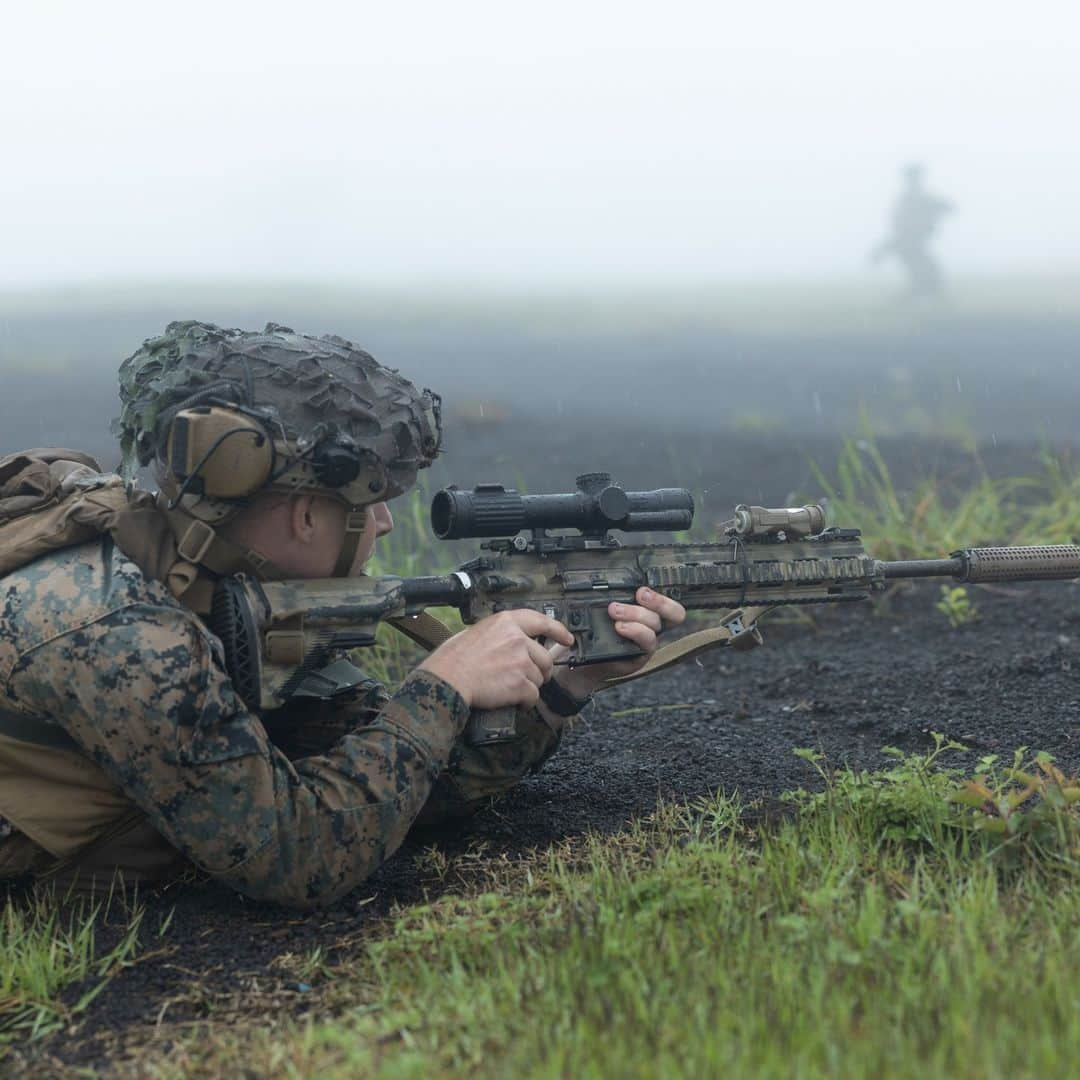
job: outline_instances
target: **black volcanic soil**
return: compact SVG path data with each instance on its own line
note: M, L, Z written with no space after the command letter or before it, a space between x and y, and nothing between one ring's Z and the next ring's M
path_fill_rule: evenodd
M601 697L542 773L459 829L417 834L351 898L326 912L302 915L244 900L213 884L180 886L149 900L144 960L113 979L75 1031L26 1048L27 1060L49 1071L64 1063L108 1067L119 1044L131 1049L151 1040L160 1048L177 1024L207 1018L211 1002L218 1018L242 1013L254 1020L274 1009L318 1009L317 993L299 993L296 978L274 965L280 956L321 947L331 961L343 939L350 948L392 908L454 889L455 873L440 881L422 854L434 842L452 859L482 844L489 856L515 855L588 830L615 831L654 808L658 800L689 800L721 789L770 804L786 788L814 785L814 774L792 749L809 746L823 751L832 763L884 767L883 745L917 752L932 746L931 731L942 731L979 755L1023 746L1050 751L1067 770L1080 770L1080 593L1075 585L1037 585L1009 590L974 589L980 621L952 631L932 605L937 592L925 585L892 599L886 615L860 604L819 613L813 626L765 625L766 645L747 654L715 653L649 680L614 689ZM174 907L172 925L160 941L151 933Z
M412 837L390 862L350 898L329 911L304 916L245 900L213 884L182 885L147 900L145 959L112 979L74 1030L19 1049L21 1061L46 1075L74 1065L108 1067L140 1044L164 1045L178 1024L239 1011L256 1020L279 1009L318 1009L318 992L304 993L276 960L320 946L331 961L341 941L362 939L391 908L454 888L454 873L441 882L421 852L434 842L451 858L484 844L489 855L510 857L589 830L616 831L663 800L688 800L720 790L771 803L784 789L814 783L814 774L792 749L817 747L834 763L870 768L884 765L886 744L917 752L931 745L930 731L944 732L980 754L1026 746L1051 752L1067 770L1080 770L1080 593L1072 583L971 590L981 617L954 631L935 608L936 584L901 591L882 614L866 603L815 612L812 624L763 623L766 646L745 654L715 653L651 679L603 694L542 773L459 829ZM568 490L576 472L608 468L628 487L686 485L698 496L705 522L725 517L736 500L782 504L796 494L815 495L811 456L826 465L835 459L836 437L801 438L691 430L667 422L660 437L648 419L597 418L566 430L531 422L450 431L448 460L440 480L526 482L532 491ZM970 457L946 443L897 438L881 444L900 487L931 471L958 489L973 472ZM1033 441L984 446L985 467L1002 476L1033 471L1038 451ZM66 426L63 440L80 446L78 427ZM160 940L154 932L173 908L172 924Z

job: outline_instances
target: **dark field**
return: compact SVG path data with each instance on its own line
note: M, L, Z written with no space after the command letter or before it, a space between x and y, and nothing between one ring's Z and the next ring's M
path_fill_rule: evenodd
M115 373L120 360L171 320L197 317L229 326L260 327L270 319L313 333L332 332L350 338L414 380L442 392L450 415L505 417L495 445L534 485L533 446L518 447L517 421L534 420L544 435L544 452L576 444L590 422L604 428L595 444L610 444L610 428L642 444L640 456L668 465L669 433L694 432L768 435L767 445L781 448L850 433L864 419L881 435L919 436L926 444L961 435L989 443L1073 440L1080 389L1080 315L1016 315L943 309L907 313L890 309L824 311L814 332L792 328L793 315L784 309L753 313L751 328L739 323L737 297L676 307L609 298L591 304L586 298L508 303L423 304L334 297L332 305L274 299L226 300L203 292L171 305L126 302L110 295L100 312L84 300L75 312L26 310L0 296L0 450L66 440L109 458L113 451L107 421L116 414ZM450 431L448 466L456 472L465 466L472 433ZM712 471L693 458L676 462L693 486ZM750 444L726 465L733 476L746 467Z
M303 917L243 900L211 884L181 886L150 900L152 925L176 906L164 949L114 978L76 1030L26 1051L44 1071L67 1064L105 1064L118 1046L166 1042L193 1020L305 1007L306 998L273 964L279 956L321 946L330 960L392 908L457 887L456 875L439 878L424 851L433 842L451 857L470 851L508 857L587 830L613 831L665 800L690 800L721 788L772 807L784 789L814 783L814 774L792 749L817 747L835 764L882 767L884 745L914 751L932 746L931 732L944 732L979 755L1025 747L1052 752L1066 770L1080 770L1080 592L1071 584L972 589L980 620L952 631L934 607L938 586L915 587L894 597L883 613L865 604L815 612L812 622L762 624L767 646L744 655L716 653L664 675L605 693L542 773L455 833L418 835L350 899L331 911ZM819 494L811 460L830 472L843 438L868 414L899 489L931 473L956 492L977 473L973 456L949 435L964 429L991 475L1014 476L1036 471L1041 440L1069 452L1080 389L1080 333L1072 322L949 320L882 337L848 334L833 338L655 331L644 339L611 333L560 339L551 329L516 339L506 327L456 336L387 326L357 337L381 357L444 392L449 415L446 459L428 483L523 482L533 491L569 491L576 473L606 469L627 487L686 486L697 496L699 526L726 517L736 501L776 505ZM109 444L101 418L115 413L106 357L94 355L76 373L8 378L0 405L0 452L35 444L63 443L104 453ZM458 406L487 402L486 415Z

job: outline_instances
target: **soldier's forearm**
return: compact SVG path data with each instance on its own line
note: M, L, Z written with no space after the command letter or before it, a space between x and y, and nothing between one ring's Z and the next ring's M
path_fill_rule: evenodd
M54 716L169 842L193 862L247 895L302 907L328 903L357 885L396 849L428 795L468 717L466 705L446 683L422 673L411 677L371 722L346 736L329 753L292 763L271 745L260 719L246 710L225 674L213 663L211 641L192 615L176 608L144 606L120 612L35 650L20 673L17 689L25 708Z
M275 800L276 827L274 841L244 864L217 875L243 893L299 907L323 906L356 887L398 848L423 807L449 758L451 747L468 717L464 702L449 685L423 672L412 674L378 714L345 736L329 753L295 762L299 785Z

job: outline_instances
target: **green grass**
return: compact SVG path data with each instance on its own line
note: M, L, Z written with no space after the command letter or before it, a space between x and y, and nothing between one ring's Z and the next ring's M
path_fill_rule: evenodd
M140 1071L154 1075L383 1076L665 1076L672 1075L1001 1077L1065 1075L1080 1051L1080 790L1045 759L981 760L964 774L943 765L957 748L943 745L924 757L902 758L876 775L834 770L804 751L815 792L792 793L790 817L764 822L758 809L719 795L690 808L670 807L619 835L574 841L516 862L431 849L419 857L418 871L451 882L451 894L434 903L401 908L381 927L364 927L341 961L322 952L282 956L280 967L313 989L302 998L311 1016L253 1015L248 1025L175 1029L178 1047L166 1057L141 1057ZM1077 533L1080 482L1068 460L1045 455L1040 476L1000 480L983 474L969 492L951 494L932 480L902 494L870 435L847 445L831 480L820 474L833 522L862 527L869 551L881 558L922 557L978 543L1070 540ZM134 907L104 936L100 908L64 909L40 899L8 905L0 921L0 1049L85 1020L88 1007L113 973L136 960L143 911ZM423 574L456 566L464 551L429 540L425 498L416 493L395 505L396 530L381 543L373 573ZM368 670L393 683L421 655L395 633L360 659Z
M887 560L940 557L960 548L990 545L1063 544L1080 537L1080 473L1067 449L1057 453L1045 446L1040 453L1041 472L1026 477L990 476L973 444L970 451L974 479L959 491L955 483L929 474L908 490L898 488L876 440L873 428L867 420L861 437L847 439L835 464L829 469L812 462L818 490L805 495L806 501L825 501L829 525L860 528L865 549L876 558ZM394 532L380 540L369 573L411 576L449 571L479 551L478 542L447 543L433 539L428 521L429 496L415 489L392 504L395 522ZM399 682L426 654L390 627L380 627L377 646L363 651L357 661L369 674L390 685ZM978 608L967 591L954 590L951 599L943 594L938 606L951 626L977 620ZM771 613L769 621L813 626L813 612L791 607ZM715 522L701 515L689 535L699 541L715 540ZM686 627L696 630L715 621L708 613L692 613ZM436 614L455 630L463 625L456 612L441 608Z
M989 758L966 786L936 758L949 747L941 743L930 755L902 758L885 773L832 772L811 760L827 780L823 792L794 794L794 816L765 825L735 801L718 796L689 809L668 808L616 838L592 838L519 864L488 863L462 894L403 910L347 964L321 968L315 988L330 1019L286 1020L282 1027L203 1031L151 1070L157 1075L246 1069L254 1076L781 1076L994 1077L1066 1075L1080 1048L1080 803L1080 787L1036 764L1042 800L1015 799L1029 785ZM1007 830L984 826L1013 816Z
M9 898L0 916L0 1061L11 1043L37 1039L71 1022L83 1014L114 974L135 961L144 914L142 906L129 907L113 894L96 903L62 904L49 889L17 899ZM99 943L101 928L111 915L121 921L113 943L105 949ZM77 991L73 998L65 992L73 988ZM159 932L167 930L165 922Z
M429 496L415 489L391 503L395 529L387 536L380 538L374 555L366 570L372 576L383 574L405 577L422 576L452 570L467 557L459 546L434 540L428 520ZM356 662L366 673L387 685L396 685L426 656L425 651L391 627L383 625L378 628L376 645L356 653ZM455 631L462 627L460 616L450 608L431 612Z
M827 500L829 524L860 528L866 548L878 559L933 558L960 548L993 544L1067 544L1080 535L1080 474L1069 456L1058 456L1045 447L1041 454L1041 472L1032 476L1000 478L990 476L974 448L971 453L977 477L960 491L934 476L925 477L909 491L899 490L870 430L862 437L847 440L837 462L829 474L815 463L814 472L821 491Z

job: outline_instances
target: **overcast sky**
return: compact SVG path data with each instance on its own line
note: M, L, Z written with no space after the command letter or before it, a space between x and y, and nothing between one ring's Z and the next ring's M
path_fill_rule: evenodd
M864 273L866 251L883 230L903 162L927 164L929 186L956 202L959 211L943 227L939 249L952 268L1001 272L1080 267L1080 67L1075 3L942 0L749 2L519 1L244 2L7 1L0 18L0 286L148 275L346 276L392 282L664 280Z

